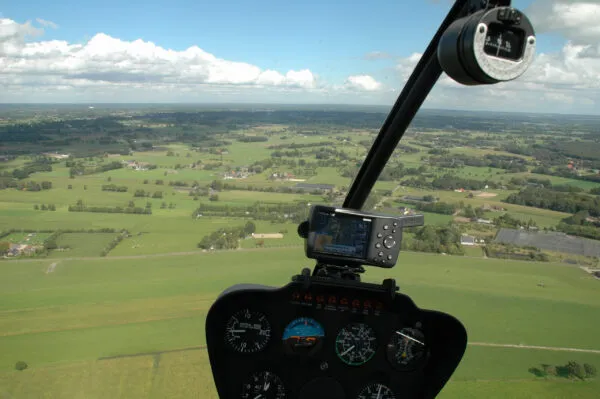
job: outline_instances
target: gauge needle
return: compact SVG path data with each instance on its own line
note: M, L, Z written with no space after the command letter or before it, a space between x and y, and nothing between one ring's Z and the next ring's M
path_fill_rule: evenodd
M266 382L264 386L264 390L265 392L268 391L269 387L270 387L270 383L268 382Z
M255 395L254 399L258 399L262 398L262 394L260 394L256 396Z
M230 330L231 333L244 333L247 331L245 330Z
M396 331L396 333L408 339L418 343L423 346L425 346L426 345L422 342L414 338L402 333L403 332Z
M356 347L354 345L352 346L342 353L341 352L340 356L344 356L345 355L351 351Z
M382 385L379 385L379 389L378 391L377 398L375 399L380 399L381 395L381 393Z

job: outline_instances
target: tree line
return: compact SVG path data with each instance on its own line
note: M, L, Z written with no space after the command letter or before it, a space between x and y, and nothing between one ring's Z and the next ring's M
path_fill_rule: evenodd
M8 179L0 178L0 189L14 188L20 191L29 191L36 192L44 190L50 190L52 187L52 182L48 181L43 181L39 183L32 181L23 182L12 179Z
M506 198L505 202L513 204L528 206L575 214L580 211L588 211L591 216L600 216L600 199L591 197L586 195L570 193L562 193L543 188L535 187L528 187L517 193L513 193Z
M84 204L82 200L78 200L76 205L69 205L68 210L70 212L81 212L104 213L114 213L133 214L152 215L151 203L149 202L147 203L145 208L139 207L135 205L133 201L130 201L127 207L115 206L117 207L95 206L88 206Z
M222 205L214 203L203 203L193 212L192 217L197 218L201 216L211 216L232 217L251 218L257 220L284 221L290 221L298 223L306 220L308 216L308 206L306 202L289 203L269 203L258 202L249 206L236 206Z

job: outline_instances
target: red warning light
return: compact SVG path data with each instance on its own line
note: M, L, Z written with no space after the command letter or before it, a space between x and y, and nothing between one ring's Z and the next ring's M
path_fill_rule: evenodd
M341 298L340 303L340 305L344 306L348 306L349 302L347 298L343 297L345 298Z
M312 294L310 293L306 293L304 297L304 300L307 302L311 302L312 300Z
M316 298L316 302L320 304L324 303L325 301L325 299L323 295L317 295Z
M360 308L360 301L358 299L354 299L352 302L352 307L355 308Z
M369 309L372 308L372 304L370 300L365 300L363 305L365 309Z
M337 298L334 296L329 296L328 300L328 304L331 305L335 305L337 302Z

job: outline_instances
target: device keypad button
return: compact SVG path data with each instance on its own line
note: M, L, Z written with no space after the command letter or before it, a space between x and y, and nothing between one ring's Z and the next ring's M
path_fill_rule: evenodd
M396 241L393 236L390 235L385 238L383 243L385 247L389 249L393 248L396 244Z

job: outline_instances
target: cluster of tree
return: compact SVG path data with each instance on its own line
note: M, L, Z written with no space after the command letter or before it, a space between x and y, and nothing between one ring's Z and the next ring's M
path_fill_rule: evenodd
M118 186L114 184L111 184L107 185L102 185L102 191L119 192L126 192L128 191L128 187L126 186Z
M237 137L237 141L242 142L247 142L245 143L252 142L264 142L268 141L268 137L264 136L253 136L243 135L245 136Z
M490 167L508 170L511 172L523 172L527 170L528 161L523 158L503 155L491 154L487 154L482 157L476 157L463 154L445 154L447 155L431 156L427 159L430 165L445 168L457 168L465 166L484 167Z
M534 247L518 247L513 245L492 243L493 244L488 244L483 248L486 253L486 256L490 257L506 259L547 262L550 260L549 256L538 249Z
M565 223L559 223L556 229L567 234L596 240L600 240L600 228L596 227L593 225L576 225Z
M233 217L252 218L258 220L283 221L301 222L307 219L309 206L305 202L289 203L279 203L273 204L267 203L258 202L249 206L231 206L226 204L222 205L214 203L203 203L193 212L192 217L196 218L200 216L210 216Z
M494 223L497 227L512 228L518 228L523 227L529 229L535 227L537 227L537 223L531 218L526 222L516 218L512 217L509 213L506 213L500 216L499 216L494 219Z
M593 239L600 239L600 224L592 219L590 221L590 215L587 209L576 213L569 217L563 219L556 229L567 234L588 238Z
M152 192L139 189L134 192L134 197L148 197L152 196L152 198L159 198L157 199L163 198L163 192L161 191L155 191L153 194Z
M198 197L205 197L209 195L209 188L203 187L197 187L189 191L189 196L195 197L193 198L198 201Z
M3 172L2 175L4 177L11 177L17 179L23 179L28 178L31 174L39 172L47 172L52 171L52 161L44 159L39 159L33 162L25 164L22 168L17 168L9 172Z
M44 190L48 190L52 188L52 182L48 181L43 181L40 183L33 181L28 181L24 182L15 180L11 178L0 178L0 189L14 188L20 191L31 191L35 192Z
M249 220L244 226L229 228L222 228L215 231L209 235L204 236L197 246L199 248L207 250L214 249L236 249L239 245L239 239L243 238L255 232L256 231L256 227L254 223Z
M271 157L275 158L288 157L301 157L303 153L296 149L293 150L286 150L288 151L281 150L277 150L271 153Z
M566 364L561 366L556 366L547 364L543 364L541 368L530 368L529 371L530 372L538 377L547 377L549 376L583 380L597 377L597 370L595 366L587 363L582 364L575 361L570 361Z
M323 141L325 142L301 143L280 144L278 145L271 145L266 148L270 149L297 149L315 147L330 147L335 145L335 143L328 141Z
M591 216L600 216L600 199L580 194L565 193L557 192L543 188L535 187L529 187L522 190L518 193L513 193L506 198L505 202L515 204L535 207L569 213L576 213L583 210L588 211Z
M600 195L600 187L596 187L591 189L590 190L589 192L594 195Z
M105 164L99 165L95 167L86 167L81 161L77 161L70 168L69 172L71 179L78 175L87 175L101 173L109 171L123 168L123 164L119 161L115 161Z
M163 201L161 204L160 209L175 209L175 204L173 203L172 202L167 205L167 203Z
M225 182L220 184L217 186L213 185L211 188L218 190L230 190L249 191L268 192L272 192L292 194L304 194L305 190L301 189L297 189L293 187L280 186L274 187L272 186L264 187L249 185L238 185ZM318 190L317 192L319 195L320 193Z
M462 216L463 216L470 219L475 219L480 218L484 216L484 211L482 208L478 207L474 207L470 204L467 205L467 206L463 208L461 212Z
M486 186L489 188L497 188L497 184L496 182L484 180L484 181L472 179L467 179L452 175L453 174L448 174L434 179L431 183L431 188L435 189L444 190L464 189L471 190L483 190Z
M181 187L188 187L189 185L187 182L183 181L169 181L168 185L170 186Z
M114 213L135 214L152 215L151 203L147 203L145 208L139 207L135 205L133 201L130 201L127 207L119 207L121 206L113 207L91 206L85 205L82 200L78 200L76 205L71 205L67 208L69 212L82 212L105 213Z
M450 153L449 149L443 148L432 148L428 150L427 153L433 155L446 155L450 154Z
M100 256L104 257L105 256L113 249L128 235L128 231L123 231L122 233L118 235L110 241L102 251L101 250Z
M417 210L421 211L441 214L450 215L454 214L457 205L443 202L418 202L415 206Z
M402 245L403 249L421 252L425 252L444 253L456 255L464 255L464 251L460 243L461 233L459 229L451 224L444 226L436 225L417 228L413 240L403 240Z
M590 175L580 174L574 170L564 166L564 164L557 167L551 168L547 166L540 166L532 169L532 173L542 174L567 178L578 180L589 181L593 182L600 183L600 175Z
M46 205L47 204L40 204L42 205L35 204L33 208L35 209L33 210L50 211L56 211L56 207L54 204L50 204Z
M401 152L406 153L419 153L420 151L418 148L404 144L401 144L397 147Z

